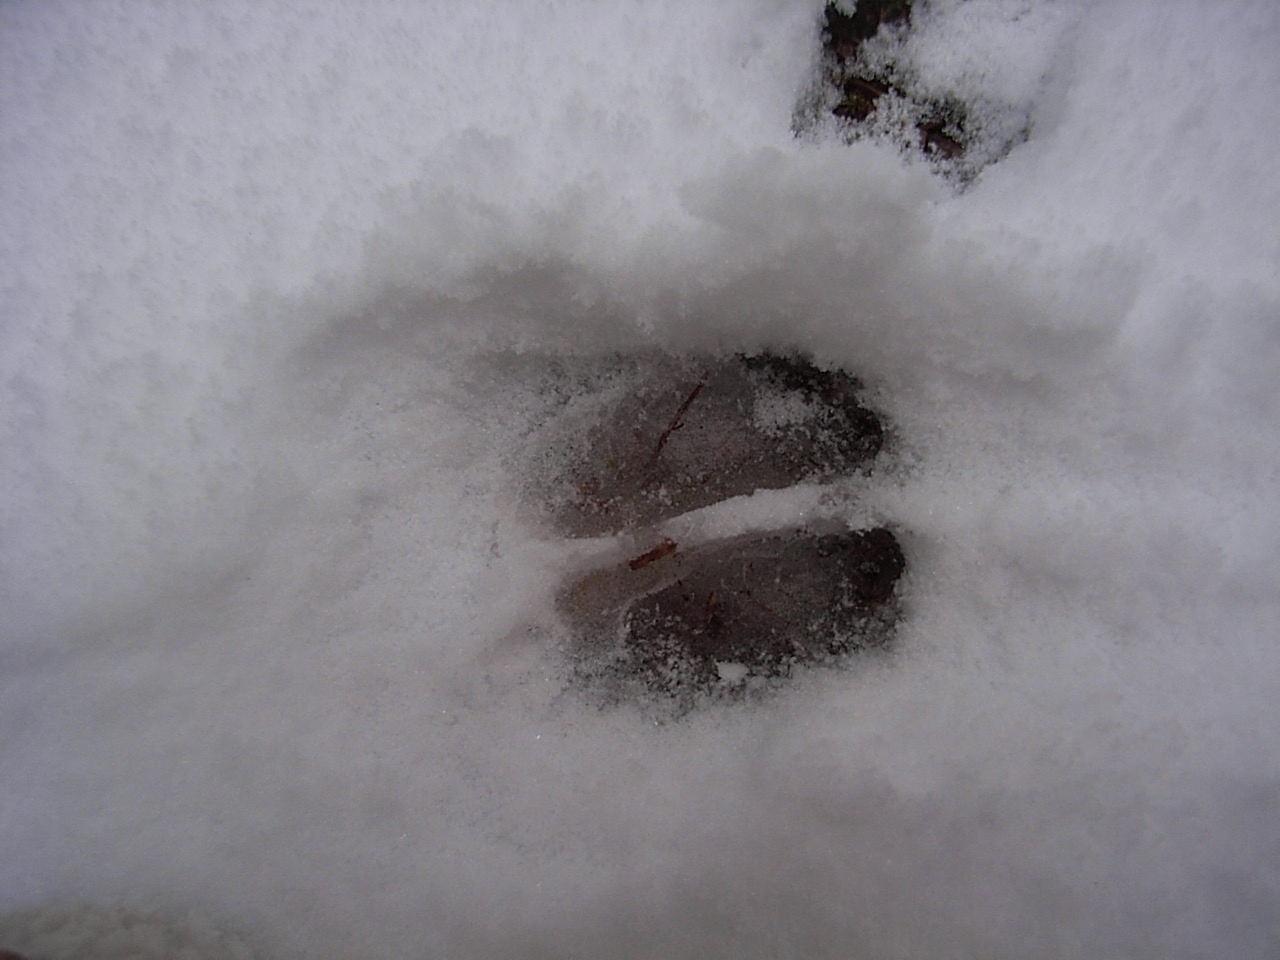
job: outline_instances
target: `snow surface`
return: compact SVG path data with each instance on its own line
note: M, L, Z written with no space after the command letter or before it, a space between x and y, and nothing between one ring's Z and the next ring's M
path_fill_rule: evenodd
M265 956L1273 957L1280 938L1280 176L1280 8L1273 4L938 0L908 46L925 80L1032 118L1032 136L960 193L887 147L795 142L790 115L816 64L818 2L165 4L99 2L0 5L0 914L0 946L68 957L122 905L192 925L192 955L218 956L210 924ZM548 538L520 501L522 448L550 408L546 385L558 362L653 346L671 350L801 349L862 376L894 427L896 452L847 509L899 529L911 565L896 656L845 672L815 674L770 702L706 711L660 727L625 709L601 712L564 690L547 614L584 549ZM787 523L823 507L810 488L727 510L718 523Z

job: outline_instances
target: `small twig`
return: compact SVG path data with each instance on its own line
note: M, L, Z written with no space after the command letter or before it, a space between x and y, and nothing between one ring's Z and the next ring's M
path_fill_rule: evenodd
M649 466L656 462L671 434L681 426L681 420L703 387L703 383L699 382L680 406L667 426L659 436L654 452L649 461Z
M711 590L709 594L705 609L704 622L709 624L716 616L716 607L718 598L716 590Z
M628 565L632 571L638 570L651 563L671 555L677 551L677 543L669 538L664 538L657 546L629 561Z

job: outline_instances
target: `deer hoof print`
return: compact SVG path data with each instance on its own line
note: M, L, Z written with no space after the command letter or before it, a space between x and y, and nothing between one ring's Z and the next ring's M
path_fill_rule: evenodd
M887 435L880 417L864 401L860 381L842 370L825 370L803 357L766 353L720 357L648 355L618 360L542 427L526 454L526 499L552 534L567 539L596 538L604 560L563 587L556 606L572 637L564 650L573 684L607 703L640 702L674 714L772 689L803 668L840 665L860 653L889 647L901 612L897 590L907 562L895 533L884 525L855 530L837 520L803 520L781 528L687 535L687 517L730 500L804 485L811 489L873 472Z

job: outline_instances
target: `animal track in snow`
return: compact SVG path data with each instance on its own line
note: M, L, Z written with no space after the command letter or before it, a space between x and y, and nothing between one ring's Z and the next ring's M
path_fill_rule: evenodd
M609 702L644 701L675 712L772 685L801 665L839 663L854 652L887 646L899 615L897 585L907 563L894 533L882 526L856 532L836 520L704 538L683 544L663 534L691 512L761 492L829 482L869 472L884 441L881 419L862 402L860 383L844 371L822 369L804 358L766 353L712 358L646 354L620 360L613 374L573 398L541 432L526 457L530 478L525 490L553 531L566 538L611 537L635 548L621 561L605 564L564 587L556 604L575 637L566 652L574 681Z

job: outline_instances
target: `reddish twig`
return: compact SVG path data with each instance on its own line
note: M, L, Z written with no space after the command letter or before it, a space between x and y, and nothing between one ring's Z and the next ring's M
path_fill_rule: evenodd
M638 570L651 563L671 555L677 551L677 542L665 537L657 546L629 561L630 570Z
M680 406L671 420L659 437L654 452L649 461L649 466L656 462L671 434L681 426L681 420L703 387L703 383L699 382Z

